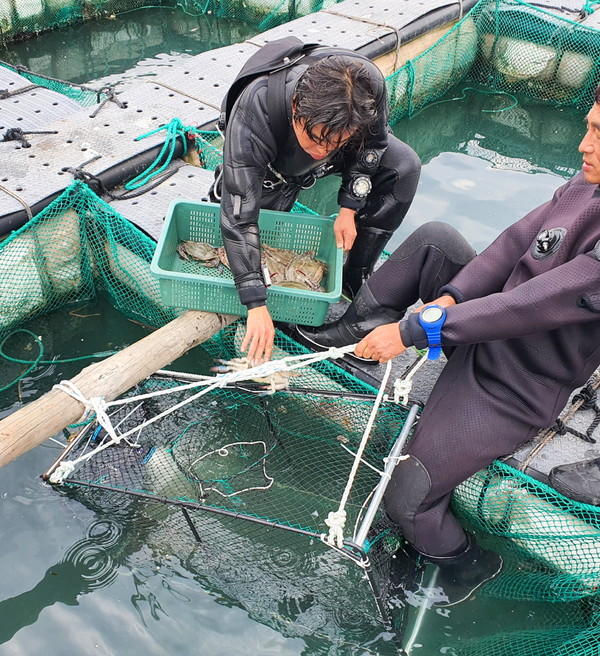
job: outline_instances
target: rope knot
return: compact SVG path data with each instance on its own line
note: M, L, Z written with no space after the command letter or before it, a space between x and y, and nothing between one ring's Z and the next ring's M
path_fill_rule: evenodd
M557 418L555 422L554 429L557 434L562 435L566 435L567 431L567 427L565 423L559 418Z
M49 478L49 482L53 484L62 484L67 477L72 473L75 468L75 463L68 461L64 461L59 465Z
M346 516L345 510L339 510L337 511L333 511L329 513L327 518L325 521L326 525L330 527L329 534L326 540L330 545L335 545L339 548L343 548L343 530L345 526Z
M2 142L16 141L20 142L23 148L28 148L32 146L27 140L25 136L25 132L20 128L16 128L11 128L7 129L3 136Z
M572 403L573 404L581 402L581 409L594 409L597 399L597 391L591 388L590 384L586 384L577 394L573 396Z
M394 395L394 403L398 404L398 403L402 402L406 406L408 399L408 397L412 389L412 381L409 379L401 379L399 378L395 380L393 387Z
M97 102L100 103L101 101L101 95L102 93L105 97L104 101L114 102L118 107L122 109L127 108L127 103L122 101L118 97L118 95L113 86L104 86L97 90Z
M348 351L348 347L331 347L328 352L329 353L329 357L333 359L338 359L344 357Z

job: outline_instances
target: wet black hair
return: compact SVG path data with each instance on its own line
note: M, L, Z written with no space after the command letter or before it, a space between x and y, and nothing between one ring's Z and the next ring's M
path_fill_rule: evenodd
M366 68L361 62L348 60L337 54L318 61L310 66L299 79L292 99L293 115L295 121L304 121L304 128L311 139L319 143L337 146L345 133L353 134L353 141L360 140L377 119L378 115L370 76ZM321 134L315 134L316 125L323 126Z

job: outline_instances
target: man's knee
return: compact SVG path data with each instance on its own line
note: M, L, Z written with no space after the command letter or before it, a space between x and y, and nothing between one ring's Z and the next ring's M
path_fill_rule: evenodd
M421 162L419 156L410 146L393 135L389 135L388 145L381 162L381 167L391 169L397 171L399 179L412 176L419 176L421 169Z
M432 221L419 226L390 256L390 260L404 260L408 253L412 253L422 248L433 248L445 254L446 258L455 264L463 266L469 262L476 254L474 250L460 233L450 225L444 222Z
M398 462L386 491L384 499L386 509L393 522L398 525L407 539L414 544L416 540L415 531L415 518L431 491L432 485L430 475L421 462L412 455L407 458Z

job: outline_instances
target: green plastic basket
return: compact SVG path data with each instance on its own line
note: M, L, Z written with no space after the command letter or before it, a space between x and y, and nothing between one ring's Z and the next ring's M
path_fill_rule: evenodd
M207 242L216 247L223 245L219 222L220 205L212 203L199 203L175 198L171 203L151 265L151 272L159 281L162 299L166 305L241 316L247 316L247 308L240 303L231 272L225 266L220 269L206 267L195 261L183 261L176 252L180 240ZM267 305L273 320L315 326L324 322L330 304L337 302L341 298L343 254L336 246L332 219L306 214L261 210L259 220L261 242L274 247L293 250L299 253L310 251L327 264L327 273L321 284L325 292L271 286L268 291Z

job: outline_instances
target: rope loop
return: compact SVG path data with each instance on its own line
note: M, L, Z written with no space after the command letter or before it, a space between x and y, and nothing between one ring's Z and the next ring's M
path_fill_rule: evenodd
M104 86L99 88L96 92L97 101L99 104L89 116L91 118L95 118L104 106L109 102L113 102L121 109L127 109L127 102L121 101L118 97L114 87L110 86ZM105 96L101 101L101 95Z
M411 366L403 378L396 379L393 386L394 394L394 404L402 403L404 406L408 404L410 392L412 391L413 377L416 373L423 365L427 359L422 352L416 361Z
M103 194L108 193L101 179L95 175L85 170L81 167L66 167L61 170L73 174L74 180L82 181L84 183L97 193Z
M178 138L182 138L184 149L184 156L187 152L188 148L188 143L187 134L195 131L195 128L183 125L180 119L174 117L169 123L136 138L136 142L140 140L164 130L167 134L161 150L151 165L137 176L124 185L127 190L134 190L147 184L151 179L164 172L171 162L173 158Z
M105 96L104 101L114 102L119 108L123 109L127 108L127 102L121 101L118 97L118 95L113 86L103 86L98 89L97 96L98 102L100 102L100 95L102 94Z
M83 421L92 415L95 414L98 421L107 432L116 442L120 441L114 430L106 413L108 406L103 397L96 397L86 398L76 385L70 380L63 380L58 384L53 386L53 389L64 392L84 405L85 409L79 421Z

